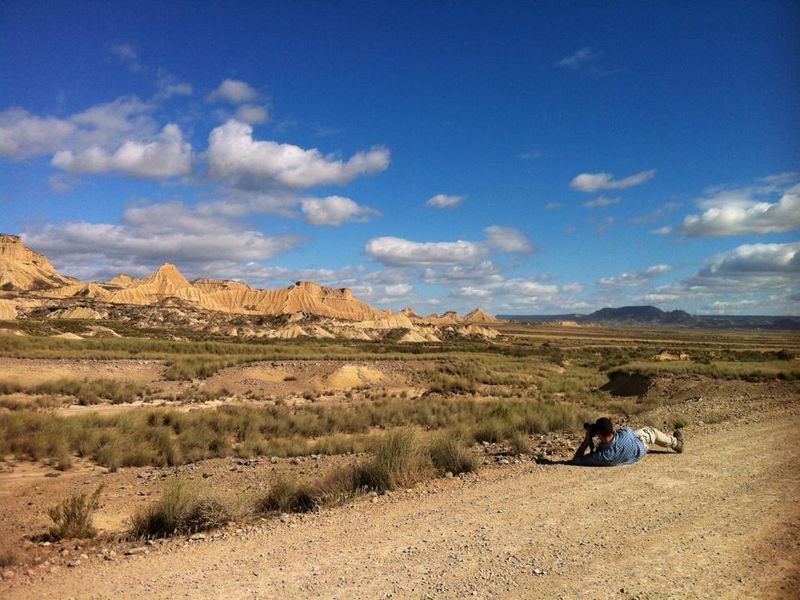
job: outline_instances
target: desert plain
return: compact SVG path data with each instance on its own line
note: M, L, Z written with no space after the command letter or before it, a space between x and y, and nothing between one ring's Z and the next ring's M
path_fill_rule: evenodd
M295 598L691 598L792 597L797 594L800 520L797 432L800 422L800 339L795 331L503 321L477 309L467 316L380 312L344 291L303 283L266 293L234 282L187 281L170 265L145 278L86 284L60 276L45 259L6 235L4 317L0 324L0 595L5 598ZM567 464L583 436L582 424L605 414L618 424L684 430L685 452L654 449L639 464L588 470Z

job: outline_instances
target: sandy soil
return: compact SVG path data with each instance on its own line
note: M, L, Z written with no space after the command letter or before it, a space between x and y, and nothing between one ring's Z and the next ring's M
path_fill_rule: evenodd
M800 473L796 440L800 419L795 403L782 403L768 410L749 412L733 422L688 427L686 454L653 453L636 465L607 469L583 469L569 466L526 463L481 471L480 475L436 481L412 490L365 500L317 514L259 521L242 529L231 529L201 541L174 540L147 548L149 553L108 561L89 555L73 569L62 565L0 583L0 596L11 598L140 598L250 598L322 597L327 598L582 598L796 598L800 580L797 558L800 535Z

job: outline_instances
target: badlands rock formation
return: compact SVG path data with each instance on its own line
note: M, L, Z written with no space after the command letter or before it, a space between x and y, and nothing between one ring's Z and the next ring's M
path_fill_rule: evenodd
M423 318L409 308L397 313L377 309L357 298L346 288L328 288L305 280L280 289L258 289L237 281L205 279L190 281L183 276L175 265L166 263L149 276L139 279L121 274L103 283L86 283L60 274L46 257L24 246L18 236L0 235L0 319L94 320L123 321L140 328L165 328L198 330L213 335L286 339L302 337L365 340L389 339L399 343L437 342L455 337L495 338L498 332L478 325L497 320L478 308L462 318L452 311ZM87 336L97 335L93 329L87 328Z
M15 235L0 234L0 289L9 291L14 290L36 290L68 285L79 281L73 278L62 276L55 268L46 257L34 251L22 244L20 237Z

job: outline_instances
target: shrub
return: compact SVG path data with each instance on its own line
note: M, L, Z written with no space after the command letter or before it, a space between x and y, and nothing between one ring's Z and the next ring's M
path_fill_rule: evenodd
M528 454L530 451L530 444L528 436L520 432L516 432L510 436L511 451L515 455Z
M48 510L48 515L55 524L50 528L50 536L55 539L74 538L90 538L97 535L93 525L93 514L99 506L99 499L104 485L100 485L91 495L83 494L71 494L60 503Z
M378 443L373 458L358 466L356 474L356 481L359 487L381 492L410 486L424 478L430 470L430 459L422 453L419 446L416 442L416 436L412 429L399 429L388 434Z
M462 436L456 432L445 432L435 437L429 446L429 453L433 466L441 472L449 472L455 475L466 472L472 472L476 470L480 461L474 452L467 448Z
M477 442L497 443L503 440L505 436L503 424L498 418L491 418L486 421L477 427L474 432L474 437Z
M300 483L292 477L287 475L281 475L274 483L266 497L261 500L257 507L258 511L301 512L310 512L318 506L317 494L309 485Z
M19 554L17 550L13 548L7 548L0 550L0 568L4 568L16 565L20 562L20 558Z
M207 494L191 481L181 477L169 483L164 489L160 498L152 505L135 513L132 518L130 532L131 536L137 538L167 537L171 535L209 530L227 523L232 517L231 511L227 505L220 500Z

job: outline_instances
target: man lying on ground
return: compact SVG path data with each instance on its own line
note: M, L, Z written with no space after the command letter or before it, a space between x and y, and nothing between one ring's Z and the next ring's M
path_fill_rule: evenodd
M634 463L645 456L649 444L673 449L677 453L683 453L684 441L682 432L679 428L670 436L652 427L646 427L634 431L628 427L621 428L615 432L612 421L606 417L601 417L593 424L586 424L586 436L572 459L571 464L586 466L611 466ZM593 441L595 434L599 440L599 444L595 449ZM591 448L590 454L584 454L587 448Z

